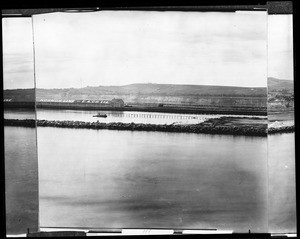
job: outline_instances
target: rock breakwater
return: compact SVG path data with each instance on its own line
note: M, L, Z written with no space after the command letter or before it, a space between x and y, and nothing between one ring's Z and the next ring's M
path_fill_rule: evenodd
M268 128L268 134L283 133L290 133L295 131L295 126L293 125L291 126L284 126L276 128L270 127L272 128Z
M70 128L93 129L125 130L136 131L148 131L171 132L198 133L211 134L236 135L259 136L267 136L267 128L261 125L257 126L241 124L236 125L232 124L223 124L231 119L223 120L227 117L222 117L218 119L211 119L202 123L185 125L171 124L167 125L167 124L162 125L154 124L130 123L113 122L109 123L97 122L69 121L43 120L32 120L4 119L4 125L9 126L16 126L33 127L37 126L42 127L51 127Z

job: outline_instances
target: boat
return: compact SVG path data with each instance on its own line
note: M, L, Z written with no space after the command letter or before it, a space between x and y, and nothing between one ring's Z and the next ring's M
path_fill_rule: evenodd
M106 118L108 116L105 114L98 113L98 114L92 116L95 117L99 117Z

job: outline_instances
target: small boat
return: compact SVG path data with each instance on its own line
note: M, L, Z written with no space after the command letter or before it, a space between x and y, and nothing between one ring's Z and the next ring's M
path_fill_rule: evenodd
M98 113L98 114L92 116L95 117L99 117L106 118L108 116L105 114Z

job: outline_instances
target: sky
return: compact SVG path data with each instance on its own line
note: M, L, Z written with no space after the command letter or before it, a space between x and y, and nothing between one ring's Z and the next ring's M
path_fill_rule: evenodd
M34 88L33 52L32 31L32 23L31 18L2 18L2 24L3 64L3 89L29 88Z
M294 80L293 69L293 21L291 13L290 15L269 15L268 20L268 76L288 80Z
M41 88L62 88L107 85L125 85L135 83L192 84L199 85L220 85L254 87L267 87L267 38L268 34L267 27L267 12L247 12L229 13L211 12L207 13L201 12L105 11L88 13L61 13L41 14L33 16L36 71L36 87ZM4 69L4 88L24 88L33 84L32 52L32 35L30 19L3 19ZM277 44L282 42L279 38L271 44L275 50ZM277 74L269 64L269 73ZM17 81L21 82L19 87L15 87ZM280 76L285 76L285 70Z

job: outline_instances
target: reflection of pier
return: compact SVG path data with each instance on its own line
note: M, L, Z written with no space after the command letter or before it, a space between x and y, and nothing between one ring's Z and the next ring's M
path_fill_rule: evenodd
M117 117L136 118L143 118L162 119L167 119L186 120L190 120L192 119L197 120L201 120L207 117L194 116L190 115L185 115L167 114L155 114L137 113L111 113L113 114L108 114L108 116Z

